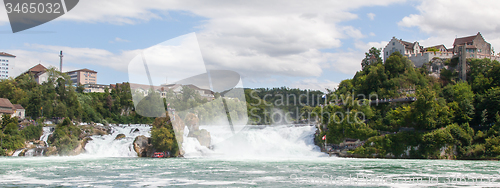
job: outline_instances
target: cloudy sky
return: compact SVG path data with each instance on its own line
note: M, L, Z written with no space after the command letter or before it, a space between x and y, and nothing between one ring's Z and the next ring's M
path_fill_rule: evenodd
M82 0L74 9L53 21L13 35L5 8L0 6L0 51L17 55L12 77L41 62L45 66L58 66L59 62L58 51L64 51L64 71L86 68L98 71L98 83L107 84L128 81L128 65L142 50L180 36L192 33L196 34L200 49L207 67L213 69L233 70L241 74L244 87L298 87L304 89L334 89L341 80L350 78L361 68L360 63L366 51L371 47L383 48L393 36L410 42L419 41L421 45L427 46L443 44L448 48L452 47L454 38L473 35L480 31L485 38L496 49L500 49L500 26L498 9L500 1L436 0L413 1L409 0L390 0L310 1L292 1L288 0L262 1L153 0Z

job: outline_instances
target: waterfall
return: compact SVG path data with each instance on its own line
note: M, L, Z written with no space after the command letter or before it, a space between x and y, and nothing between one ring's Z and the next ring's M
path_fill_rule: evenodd
M45 142L45 146L43 146L37 145L36 148L33 148L29 147L32 149L25 148L19 149L14 152L12 156L19 156L24 150L24 156L28 157L39 156L43 156L44 153L46 148L49 146L47 141L49 136L52 134L53 134L54 128L55 127L43 127L43 132L39 140ZM29 142L29 145L32 145L33 143L34 142Z
M136 137L142 135L150 138L150 131L151 127L148 125L120 125L116 126L112 126L111 134L107 135L99 136L101 135L91 136L92 140L87 143L85 147L86 153L81 155L91 156L106 157L137 157L137 154L133 148L133 142ZM114 139L120 134L126 135L125 137L120 139Z
M24 149L25 148L16 150L12 156L17 156L15 157L19 156L19 155Z
M49 145L47 141L50 135L53 134L54 128L55 127L43 127L43 133L41 137L40 136L40 140L45 142L47 148L48 146L49 148Z
M314 143L314 136L316 128L312 126L293 127L295 126L278 125L280 126L247 126L247 128L234 135L227 134L224 126L200 126L200 129L207 129L210 133L213 145L213 151L209 151L206 147L201 146L192 138L184 139L183 147L186 153L184 157L213 156L231 158L307 158L320 156L324 155Z
M189 128L186 126L184 130L182 148L185 152L184 157L190 158L197 157L209 156L213 154L214 152L208 148L204 146L201 145L199 141L195 138L191 137L188 137L189 133Z

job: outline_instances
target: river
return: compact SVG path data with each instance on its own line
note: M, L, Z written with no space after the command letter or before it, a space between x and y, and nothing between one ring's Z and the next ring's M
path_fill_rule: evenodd
M140 126L140 132L131 133L130 130L135 128L117 127L112 135L104 136L89 143L86 154L69 157L0 157L0 187L38 187L43 186L54 187L58 186L79 187L152 187L175 186L200 187L204 186L237 187L314 187L318 186L339 187L409 187L436 186L440 187L459 186L491 187L500 185L500 163L493 161L410 160L374 159L353 159L330 157L321 153L317 147L312 144L313 127L293 127L283 126L254 129L243 131L232 137L221 138L214 127L203 127L212 132L212 140L215 144L213 150L208 150L188 139L183 145L186 150L186 158L157 159L132 157L129 152L130 147L127 143L135 135L147 132L145 126ZM128 138L114 142L109 142L117 134L127 134Z

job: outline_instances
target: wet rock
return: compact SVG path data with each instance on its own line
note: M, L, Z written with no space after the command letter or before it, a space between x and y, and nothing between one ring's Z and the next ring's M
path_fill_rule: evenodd
M46 147L46 143L44 141L40 140L35 140L37 141L33 141L33 146L34 144L37 148Z
M44 154L44 156L53 156L58 154L57 149L55 146L51 146L51 147L46 148Z
M36 148L36 145L34 144L32 143L34 142L26 141L25 144L25 148L30 149Z
M111 134L111 128L109 127L100 126L95 124L92 124L88 125L84 125L80 126L80 128L82 131L80 135L79 136L80 139L85 139L83 138L96 135L100 135L101 136Z
M115 140L117 140L127 137L123 134L118 134L115 138Z
M137 128L136 128L130 131L132 132L129 133L138 133L140 130ZM129 125L130 127L130 124Z
M172 123L173 128L174 130L175 136L179 146L182 146L185 124L182 120L178 115L174 115L175 118L173 118ZM180 155L184 155L184 150L183 152L182 147L179 147L179 153Z
M30 157L39 156L43 156L45 148L35 148L33 149L27 149L20 153L19 156L26 156Z
M199 119L197 115L192 113L190 113L186 115L185 122L186 126L188 126L189 131L192 132L199 131Z
M79 143L75 149L68 154L68 155L75 156L73 155L78 155L85 152L85 147L87 143L91 140L92 140L92 138L88 137L84 138L83 140L79 141Z
M141 157L150 157L153 155L154 151L153 147L151 143L151 139L143 135L141 135L136 137L133 143L134 149L138 156Z
M207 147L207 148L210 147L211 143L211 138L210 134L207 130L203 129L202 128L199 132L199 133L196 138L197 138L200 144L201 145Z

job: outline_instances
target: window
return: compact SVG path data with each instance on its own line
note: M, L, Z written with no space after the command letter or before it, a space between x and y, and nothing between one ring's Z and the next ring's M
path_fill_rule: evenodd
M6 60L6 62L9 62L9 60Z
M393 42L392 45L395 45L395 42Z

